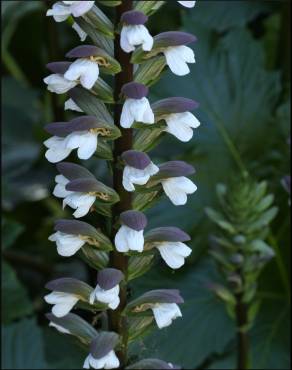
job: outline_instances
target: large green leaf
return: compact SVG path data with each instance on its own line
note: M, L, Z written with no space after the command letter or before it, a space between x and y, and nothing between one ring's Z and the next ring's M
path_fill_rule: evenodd
M32 313L33 308L24 287L22 285L19 281L14 271L7 263L3 262L2 265L2 270L1 274L3 283L2 284L2 289L1 293L3 305L2 306L2 319L4 323L8 323L14 320L22 317Z
M2 221L2 249L5 249L10 247L16 240L19 235L23 232L24 228L21 224L15 221L8 219L3 218Z
M270 11L273 5L269 4L268 2L248 0L243 1L237 0L227 1L221 0L209 1L208 2L200 1L196 4L195 11L187 12L189 17L192 19L195 25L202 24L207 28L222 32L232 28L243 27L253 20L261 14Z
M2 327L2 369L47 369L47 367L44 356L43 339L41 330L37 325L34 319L25 319L15 324Z

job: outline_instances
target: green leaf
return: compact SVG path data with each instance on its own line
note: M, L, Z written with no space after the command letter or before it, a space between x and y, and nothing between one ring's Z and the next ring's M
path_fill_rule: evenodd
M154 325L154 318L153 316L150 316L146 317L128 317L129 323L129 343L134 341L138 339L140 339L140 340L148 334L151 329L153 329Z
M141 64L138 68L134 75L134 81L141 83L147 86L150 86L154 84L159 78L163 71L165 66L166 66L166 61L164 56L160 56L152 59Z
M97 331L86 321L77 315L72 313L67 314L67 315L60 318L57 317L52 314L46 314L49 321L69 331L71 335L76 336L79 340L88 345L97 335Z
M110 85L108 85L105 81L100 78L98 78L98 79L93 87L91 91L101 100L107 103L114 103L113 90Z
M236 230L231 223L226 221L224 217L221 213L214 210L210 208L206 208L205 210L208 217L220 227L225 230L229 232L231 234L235 234L236 232Z
M247 25L251 21L257 18L260 14L265 13L271 10L271 4L264 2L242 1L237 1L231 2L227 0L223 1L208 1L208 6L199 2L196 4L195 11L187 12L186 16L195 24L198 25L204 24L204 27L215 30L219 32L225 32L232 28L241 28Z
M129 281L135 279L139 277L148 271L152 266L154 255L150 254L151 255L139 256L134 256L130 257L129 261L128 274L128 279Z
M12 246L18 237L24 230L24 226L21 224L15 221L9 219L3 218L2 221L2 249L6 249Z
M2 300L3 304L2 309L2 319L5 324L17 319L21 318L32 313L33 309L32 305L28 297L27 293L22 285L19 281L14 271L7 263L3 262L1 275L2 277Z
M95 45L104 49L107 53L113 57L114 55L114 47L113 40L104 35L97 30L90 24L80 17L74 19L74 20L89 36Z
M46 369L48 368L45 360L43 342L41 329L37 325L35 319L24 319L14 324L3 327L2 334L2 369Z
M158 201L160 196L162 192L158 191L154 191L156 192L140 193L136 194L133 200L133 209L139 211L145 211L145 210L150 208Z
M157 11L164 5L165 1L153 1L149 0L147 1L136 1L135 6L135 10L136 10L140 11L149 16L150 15L154 14Z
M114 7L119 5L123 2L120 0L99 0L99 4L100 3L105 6L112 7Z
M98 158L109 160L113 160L113 157L112 148L109 143L100 138L99 137L97 148L95 154Z
M142 129L137 131L137 133L134 138L134 142L133 147L135 150L147 152L153 149L159 142L163 135L165 135L164 131L164 127L159 127L161 128L146 129Z
M92 267L98 270L102 269L106 267L107 267L109 260L108 254L104 251L100 251L97 249L87 245L86 245L82 247L82 253L80 256Z
M96 6L94 5L89 12L88 12L82 16L85 21L89 23L92 27L96 28L98 31L111 38L115 37L114 36L114 26L110 19Z

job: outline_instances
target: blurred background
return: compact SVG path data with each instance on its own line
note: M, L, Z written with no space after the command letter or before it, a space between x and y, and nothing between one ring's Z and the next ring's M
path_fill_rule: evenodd
M217 1L199 0L192 11L177 6L176 1L169 1L165 8L152 17L149 27L153 34L168 30L185 30L199 37L195 49L197 63L191 67L191 75L181 78L166 72L160 81L151 91L151 101L170 96L184 96L197 100L201 106L196 112L201 124L190 143L184 144L169 136L150 154L155 163L180 158L193 164L196 169L194 180L199 190L190 198L186 207L173 207L166 199L148 212L150 227L172 225L179 226L191 234L193 253L182 270L173 272L160 262L130 288L136 292L158 287L175 287L181 290L186 302L183 309L184 317L165 330L154 332L130 350L133 355L156 357L194 369L232 369L235 365L235 329L222 304L206 287L206 282L219 280L217 269L208 254L210 236L215 230L205 213L205 207L217 207L215 188L218 183L228 184L232 179L237 179L243 167L257 180L267 180L270 193L274 194L279 213L273 222L269 242L276 254L261 276L259 290L262 303L256 323L251 334L253 369L290 369L290 217L289 196L280 181L290 170L290 147L288 143L290 130L290 1ZM70 211L62 211L61 202L51 195L57 169L45 159L43 141L48 137L43 128L46 123L69 119L63 108L64 98L48 93L42 80L48 73L44 66L47 62L62 60L69 49L79 44L79 38L66 22L57 24L44 16L51 1L1 1L2 13L2 249L2 369L81 369L85 354L71 338L65 337L48 328L44 315L49 309L42 298L46 293L44 286L47 281L60 276L70 276L89 281L89 272L79 257L66 259L57 255L55 245L47 240L52 231L54 219L72 216ZM102 181L107 173L104 164L96 159L85 163Z

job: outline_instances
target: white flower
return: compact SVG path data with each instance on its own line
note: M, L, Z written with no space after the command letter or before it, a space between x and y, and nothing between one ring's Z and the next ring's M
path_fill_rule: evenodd
M54 305L52 309L52 313L57 317L62 317L68 314L74 306L78 301L79 299L75 295L68 293L53 291L53 292L45 296L44 298L47 303L52 304Z
M80 131L74 132L70 134L65 138L54 136L44 142L44 144L48 149L45 154L45 155L49 162L54 163L61 161L70 155L73 149L78 149L77 154L78 158L86 160L90 158L95 152L97 147L98 139L98 132L91 130L89 131Z
M93 87L99 76L99 68L98 63L85 58L79 58L71 64L67 71L65 72L64 77L68 80L74 82L80 81L80 83L84 88L89 89Z
M135 50L135 46L142 45L142 49L145 51L149 51L152 49L153 43L153 39L148 30L144 25L140 24L141 25L124 25L121 32L121 36L120 40L121 44L121 48L126 52L129 53Z
M83 368L88 369L92 368L97 369L113 369L118 368L120 364L118 359L113 349L107 355L99 359L95 359L90 353L85 360L83 367Z
M78 149L77 154L79 159L87 160L88 159L95 153L97 147L98 139L98 132L94 131L95 130L92 130L88 131L82 131L74 132L68 135L66 139L66 148L70 149L71 151L74 149Z
M187 142L191 140L193 136L193 128L196 128L200 126L200 123L196 117L192 113L188 112L181 113L176 113L170 114L164 118L168 127L164 130L173 135L183 142Z
M66 234L59 231L56 232L49 237L49 241L56 242L58 254L65 257L69 257L75 254L75 253L87 242L76 235Z
M140 185L144 185L149 181L150 177L158 172L159 172L159 168L154 164L152 162L143 170L139 169L126 165L123 172L123 185L126 190L130 192L136 191L135 190L134 184Z
M71 332L67 329L59 325L54 323L55 322L50 322L49 325L51 327L53 327L57 329L60 333L67 334L71 334Z
M119 293L120 290L119 285L117 285L111 289L107 290L102 289L99 285L97 285L93 292L90 294L90 298L89 300L90 304L93 304L95 300L99 301L100 302L108 304L109 308L113 309L113 310L117 308L120 302Z
M143 251L144 241L144 239L143 230L139 231L137 231L125 225L122 225L117 233L115 237L115 244L117 251L122 252L127 252L130 250L141 252Z
M82 42L86 40L87 34L75 21L72 26L72 27L77 33L79 37Z
M74 17L78 17L83 15L89 11L92 7L94 5L94 1L61 1L63 2L58 2L53 5L52 9L49 9L46 14L48 16L53 16L54 20L57 22L61 22L66 20L70 15L73 15Z
M66 147L66 138L59 137L55 136L53 136L44 142L44 144L48 149L45 154L45 156L49 162L54 163L56 163L63 160L64 159L68 156L69 156L72 150Z
M163 52L166 58L166 61L169 67L173 73L179 76L182 76L187 75L190 71L189 67L188 67L187 63L195 63L195 58L194 53L192 49L184 45L179 45L181 46L174 46L166 48Z
M177 269L184 265L185 261L186 256L187 257L191 254L192 250L185 244L181 242L157 242L155 246L159 251L161 256L168 266L169 266L174 269Z
M197 189L196 185L190 180L187 178L183 176L179 177L169 178L161 181L162 186L164 190L164 191L169 198L173 204L177 206L186 204L187 200L187 194L193 194Z
M157 304L151 308L153 312L155 320L159 329L166 327L170 325L171 325L172 321L178 317L182 317L182 314L178 305L174 303L160 303L158 304Z
M64 106L64 110L71 110L79 112L83 112L83 110L75 103L73 99L69 98L71 99L66 100Z
M53 16L53 17L56 22L60 22L64 21L71 15L70 8L67 6L62 2L58 2L53 5L52 9L48 9L46 16Z
M74 218L79 218L85 216L90 210L96 199L96 196L94 195L89 194L80 192L71 192L73 193L69 195L64 198L63 203L63 209L67 205L76 210L73 214Z
M53 194L53 195L59 198L64 198L69 195L73 193L72 191L69 191L65 188L69 181L67 178L62 175L58 175L55 177L56 185L54 189Z
M147 98L143 97L142 99L132 99L130 98L126 100L123 106L121 117L121 126L124 128L130 128L135 121L140 122L147 124L154 124L154 114L152 110L149 102Z
M43 81L48 85L47 88L49 91L54 93L61 94L65 93L76 86L77 82L75 81L71 81L65 78L64 77L63 75L59 74L52 74L43 79Z
M96 199L97 196L81 192L67 191L65 187L70 182L67 178L62 175L58 175L54 178L57 184L52 194L59 198L63 198L63 209L67 205L76 210L73 214L74 218L79 218L85 216L89 211Z
M178 1L178 3L179 3L185 7L189 8L193 8L195 5L196 1Z

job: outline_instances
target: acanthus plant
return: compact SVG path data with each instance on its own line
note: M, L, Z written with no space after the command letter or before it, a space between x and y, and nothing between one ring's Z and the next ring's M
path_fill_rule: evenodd
M133 365L128 356L128 346L155 324L161 329L170 325L175 318L183 316L178 305L184 301L177 289L152 290L134 299L128 295L128 285L130 281L142 275L150 268L156 254L160 255L167 265L174 269L181 268L192 250L184 243L190 240L189 236L179 228L164 226L147 231L147 218L142 211L152 206L164 193L174 205L185 205L188 194L193 194L197 188L188 177L194 173L194 167L182 161L172 161L160 164L153 162L147 153L156 145L161 136L169 133L185 143L193 137L193 130L201 124L191 112L199 105L194 100L178 97L171 97L152 103L148 100L149 86L158 81L161 74L167 67L178 76L187 75L190 71L187 63L195 63L194 51L187 45L197 40L194 36L183 32L165 32L153 37L145 26L149 16L159 9L166 1L99 1L100 5L115 7L115 20L114 24L96 5L94 1L59 1L46 13L58 22L69 20L83 41L89 37L93 44L77 46L66 54L67 61L50 62L47 66L52 74L44 79L49 91L59 94L68 93L64 108L80 114L68 122L56 122L48 124L44 129L53 136L44 142L47 148L46 157L51 163L56 163L58 173L53 194L63 200L63 208L68 206L74 210L74 220L56 220L55 232L48 238L57 245L57 252L64 257L70 257L78 253L98 273L94 286L70 277L65 277L49 282L46 287L51 291L45 298L46 302L52 305L52 313L47 315L51 325L61 333L76 336L89 352L83 368L153 368L174 369L176 365L155 359L144 359ZM99 161L106 160L112 176L112 183L108 186L99 181L84 165L72 163L67 160L70 155L84 161L94 156L98 167ZM92 325L71 312L75 308L83 309L92 313ZM103 223L98 216L94 226L80 219L89 214L91 221L96 213L104 217ZM114 76L114 89L101 77L108 74ZM183 6L190 8L195 5L195 1L177 1Z

